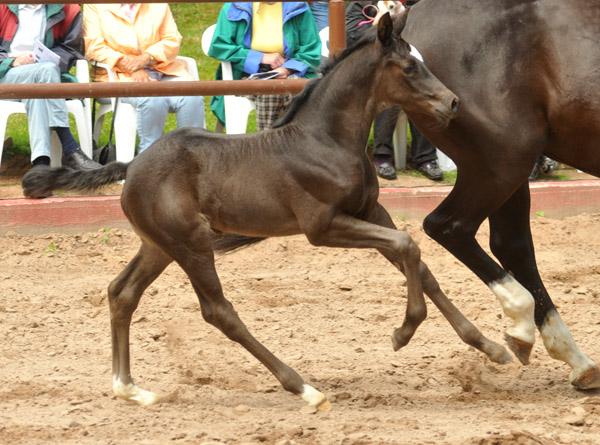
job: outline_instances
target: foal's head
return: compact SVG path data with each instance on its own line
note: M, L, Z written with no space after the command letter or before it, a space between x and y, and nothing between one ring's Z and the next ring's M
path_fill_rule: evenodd
M379 66L375 77L376 87L372 92L380 101L383 109L398 105L410 114L422 114L435 119L435 126L446 126L456 113L459 101L457 97L434 76L423 63L411 54L411 47L401 36L410 8L392 19L389 14L385 14L380 20L376 30L376 52L379 59Z

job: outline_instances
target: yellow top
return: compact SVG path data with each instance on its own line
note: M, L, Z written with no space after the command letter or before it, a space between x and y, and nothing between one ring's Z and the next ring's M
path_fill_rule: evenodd
M278 2L271 5L264 2L253 2L253 9L252 32L251 49L265 53L278 53L284 56L283 37L283 24L282 3Z

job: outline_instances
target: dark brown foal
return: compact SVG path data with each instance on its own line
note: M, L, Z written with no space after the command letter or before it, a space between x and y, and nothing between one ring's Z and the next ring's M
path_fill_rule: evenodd
M407 276L408 303L405 322L393 335L393 348L398 349L408 342L426 315L423 289L449 320L464 340L485 352L492 360L502 363L511 359L505 349L482 336L450 303L421 259L419 248L407 233L396 230L388 214L378 203L378 186L374 167L364 151L373 119L385 107L399 105L429 117L432 125L445 126L456 112L457 100L420 62L410 55L410 46L399 37L407 16L401 16L394 21L386 14L381 20L376 32L345 51L322 78L310 83L275 128L255 134L231 136L214 134L200 129L180 129L167 134L128 165L113 163L97 171L84 172L61 169L33 170L22 180L26 196L38 196L54 188L89 189L127 177L122 197L123 210L143 243L138 254L109 287L113 349L113 390L117 396L147 405L158 400L158 396L135 386L130 372L129 333L132 316L144 291L173 260L178 263L189 277L199 300L204 319L250 352L272 372L286 390L300 395L308 404L327 410L330 405L323 394L304 382L296 372L277 358L251 335L223 293L215 268L214 253L234 238L240 246L268 237L304 233L313 245L352 248L375 248Z

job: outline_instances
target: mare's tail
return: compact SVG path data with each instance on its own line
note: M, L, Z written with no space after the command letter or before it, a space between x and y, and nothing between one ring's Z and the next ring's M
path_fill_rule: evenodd
M22 181L22 186L25 197L32 198L41 198L50 195L52 191L57 189L83 191L93 191L103 186L120 181L125 179L129 163L112 162L98 169L86 171L80 170L74 170L63 167L51 168L39 167L33 168L26 173Z
M262 241L268 238L260 237L251 237L234 234L222 234L218 235L216 234L212 237L213 245L213 251L221 253L228 253Z

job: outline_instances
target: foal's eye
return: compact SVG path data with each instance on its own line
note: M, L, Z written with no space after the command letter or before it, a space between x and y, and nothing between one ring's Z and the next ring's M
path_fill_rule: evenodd
M403 73L407 75L411 74L413 71L413 65L406 65L402 67L402 69Z

